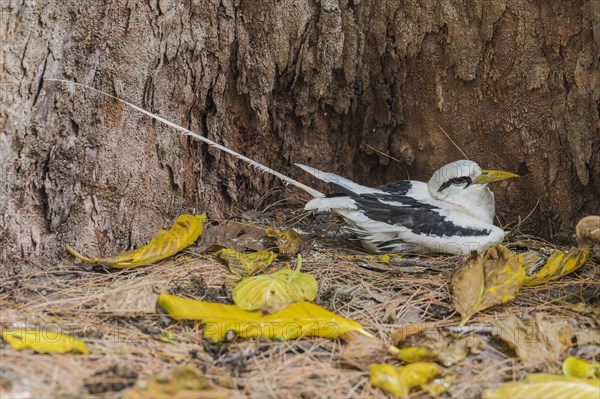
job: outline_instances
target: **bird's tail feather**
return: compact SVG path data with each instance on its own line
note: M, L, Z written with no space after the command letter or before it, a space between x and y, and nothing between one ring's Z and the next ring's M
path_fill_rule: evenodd
M270 174L279 178L286 184L290 184L301 189L316 198L323 197L324 194L289 177L245 156L236 152L205 137L189 130L168 120L135 105L110 94L86 85L67 80L57 79L44 79L47 81L61 82L67 85L72 92L76 86L84 88L114 99L162 123L183 133L231 155L247 163L258 170L262 172Z
M348 195L381 192L380 190L365 186L360 185L350 180L330 172L324 172L314 168L301 164L296 163L295 165L317 178L331 184L342 191L343 193Z

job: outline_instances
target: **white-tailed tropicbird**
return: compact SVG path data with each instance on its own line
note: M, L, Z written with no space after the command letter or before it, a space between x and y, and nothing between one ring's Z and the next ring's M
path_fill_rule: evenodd
M332 173L323 172L308 166L297 164L300 168L337 189L342 195L316 198L306 203L305 210L332 211L342 216L367 249L376 252L446 253L455 254L467 254L473 251L481 252L501 242L505 234L503 230L493 224L495 212L494 194L486 185L491 182L519 176L512 173L494 170L482 170L477 163L467 160L460 160L448 164L437 170L427 183L408 180L394 182L374 188L363 186Z
M339 196L328 196L233 150L131 103L107 93L83 84L61 79L44 79L65 84L72 90L77 86L96 92L120 102L164 124L220 150L230 154L263 172L271 174L281 179L284 183L294 185L314 197L304 208L310 210L333 211L343 217L357 234L366 248L378 252L399 252L467 254L474 250L480 252L501 242L505 232L492 224L495 211L494 195L487 187L487 183L519 176L512 173L492 170L482 170L475 162L463 160L450 163L436 171L428 183L413 181L399 181L374 188L363 186L332 173L326 173L304 165L296 164L314 176L329 183L342 192Z

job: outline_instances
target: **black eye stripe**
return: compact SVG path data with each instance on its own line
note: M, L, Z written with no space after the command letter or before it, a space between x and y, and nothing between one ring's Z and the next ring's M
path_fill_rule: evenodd
M438 190L438 193L442 191L446 188L452 185L457 185L466 183L466 187L465 188L472 184L472 179L468 176L460 176L462 177L457 177L450 179L442 184Z

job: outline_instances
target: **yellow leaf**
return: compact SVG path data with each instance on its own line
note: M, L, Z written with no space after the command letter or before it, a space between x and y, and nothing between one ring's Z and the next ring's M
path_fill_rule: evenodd
M551 255L544 266L535 274L531 276L526 276L523 282L523 286L534 286L546 283L560 278L580 268L587 260L589 254L589 250L586 246L581 248L574 248L566 254L563 252L558 252Z
M447 336L436 329L432 329L416 336L411 340L414 346L399 349L394 347L390 347L390 354L400 360L410 363L421 361L435 362L444 366L449 367L462 361L466 358L472 349L475 354L482 342L477 336L468 336L458 339L453 336Z
M235 305L213 303L183 298L167 294L161 294L156 305L163 308L176 320L199 320L206 325L204 335L214 341L223 341L229 331L234 331L240 338L250 338L255 337L269 339L290 340L302 337L316 336L333 339L351 331L355 331L368 336L373 336L364 330L360 323L337 315L321 307L308 302L301 302L295 303L274 314L264 315L259 311L252 312L244 310Z
M85 355L89 354L86 344L82 341L71 336L51 331L43 330L34 330L22 328L17 328L13 329L2 329L2 338L16 350L31 349L38 353L64 353L73 351L81 353Z
M82 255L73 250L70 246L66 245L66 250L77 258L89 263L101 263L117 268L126 268L152 264L169 257L179 252L194 243L201 234L203 230L203 223L206 219L206 213L199 215L184 214L179 216L169 231L162 230L156 233L150 242L146 245L137 249L112 256L103 258L89 258Z
M233 273L238 277L247 277L258 271L264 270L267 267L274 261L277 255L270 251L259 251L246 254L230 249L222 249L216 252L216 255L227 263L232 273Z
M418 362L405 366L397 367L387 364L370 364L370 380L371 384L394 395L394 396L403 398L408 397L411 388L417 387L421 387L439 374L439 367L434 363L422 362Z
M232 293L233 300L236 305L245 310L263 310L264 312L273 313L278 311L295 302L308 301L314 301L318 290L318 284L315 277L312 274L300 272L301 262L301 255L298 253L298 260L296 270L280 270L271 274L244 278L237 284Z
M401 383L398 373L397 368L389 364L372 364L369 366L370 370L370 383L374 386L392 394L396 397L404 397L408 396L408 388Z
M598 399L600 390L600 380L589 380L546 374L531 374L522 382L509 382L497 388L484 391L482 395L482 399L504 399L508 398L517 399L561 399L565 398L576 399Z
M466 263L452 278L452 298L454 307L462 317L461 325L465 324L474 314L495 305L504 303L514 298L520 288L526 273L523 264L523 259L502 245L499 245L495 248L491 248L482 256L468 259Z
M392 352L393 356L398 359L408 363L412 363L426 361L435 361L438 357L430 348L422 346L413 346L415 347L410 347L398 349Z
M567 357L563 363L563 372L566 377L583 378L583 379L592 378L600 379L600 362L595 362L589 363L581 359L574 357Z
M302 242L301 238L298 233L294 229L290 229L284 232L278 229L268 228L266 231L266 235L275 239L275 242L278 248L280 253L290 257L296 255L300 250Z

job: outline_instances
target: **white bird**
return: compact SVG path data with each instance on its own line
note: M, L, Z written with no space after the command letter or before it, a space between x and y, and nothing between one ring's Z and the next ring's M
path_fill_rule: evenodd
M271 174L281 179L284 183L293 185L315 197L304 206L308 210L332 211L342 216L351 226L366 248L376 252L399 252L467 254L473 251L481 252L501 242L505 231L493 225L495 210L494 195L487 187L487 183L519 176L512 173L493 170L482 170L474 161L462 160L447 164L435 172L428 183L416 181L398 181L374 188L363 186L332 173L326 173L304 165L296 164L314 176L329 183L342 192L339 196L328 196L233 150L124 100L86 85L62 79L44 79L65 84L72 90L76 87L82 87L116 100L160 122L199 140L213 147L230 154L263 172Z
M519 176L512 173L494 170L482 170L477 163L467 160L460 160L448 164L437 170L427 183L409 180L399 181L374 188L363 186L332 173L323 172L308 166L297 164L302 169L340 191L342 195L315 198L306 204L305 210L332 211L342 216L367 249L376 252L398 252L468 254L472 251L482 252L502 241L505 234L503 230L493 224L495 212L494 194L486 185L491 182Z

